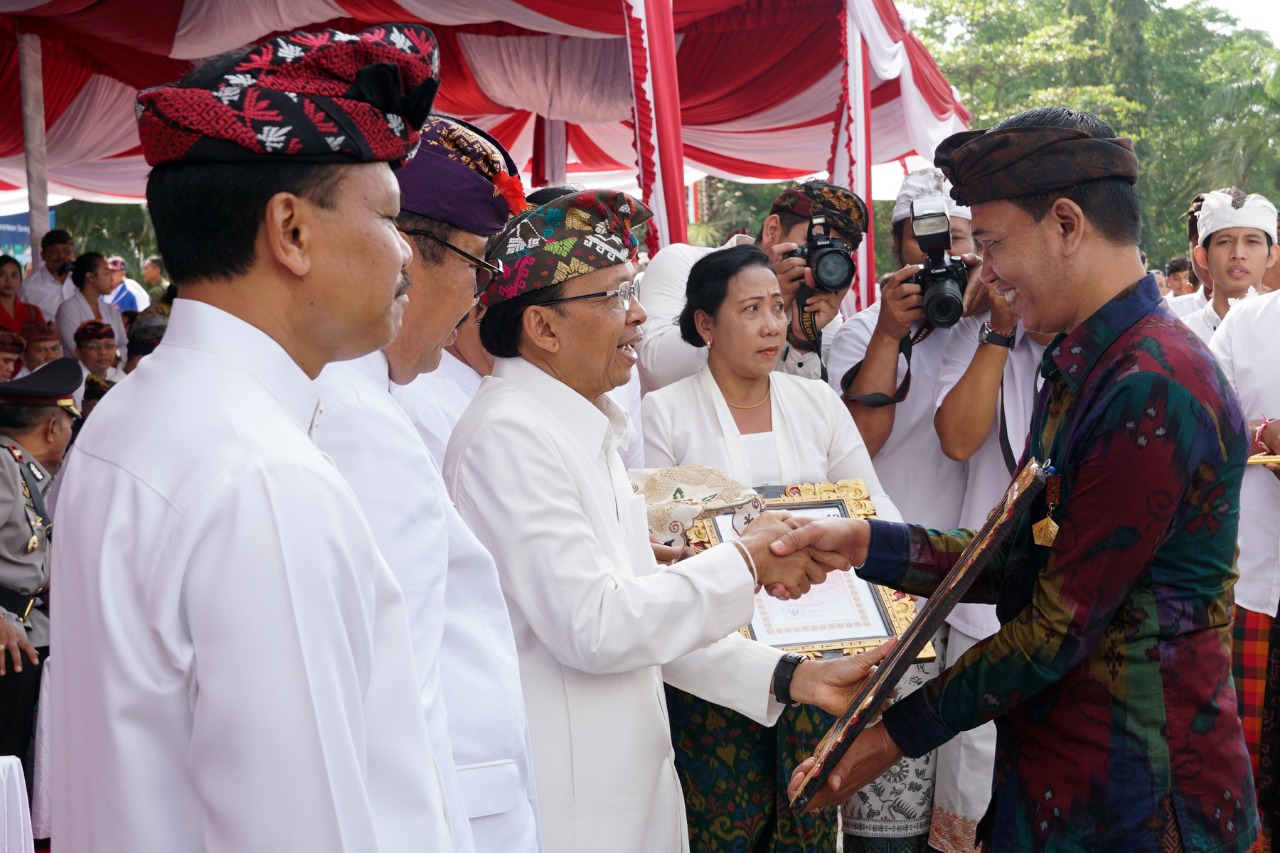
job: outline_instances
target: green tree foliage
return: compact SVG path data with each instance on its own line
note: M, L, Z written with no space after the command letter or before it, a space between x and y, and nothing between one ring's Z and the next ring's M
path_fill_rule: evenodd
M98 252L106 256L119 255L125 259L129 277L140 281L142 265L146 258L158 254L152 222L144 206L135 204L103 204L72 200L56 206L55 225L70 232L74 239L77 254L90 251Z
M1232 184L1280 200L1280 155L1274 133L1280 122L1280 54L1264 33L1241 29L1233 18L1203 0L1175 7L1167 0L911 0L907 8L918 33L975 116L970 126L981 129L1023 109L1058 104L1094 112L1134 141L1142 162L1139 189L1143 204L1144 247L1154 265L1187 251L1180 216L1196 193Z

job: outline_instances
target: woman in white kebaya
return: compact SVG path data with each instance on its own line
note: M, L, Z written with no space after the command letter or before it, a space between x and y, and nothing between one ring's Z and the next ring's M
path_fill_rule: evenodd
M681 336L691 345L708 348L707 363L697 374L646 395L643 404L646 465L650 467L696 464L712 467L741 482L758 486L862 478L880 518L899 520L900 514L880 485L867 450L842 401L826 383L773 371L786 337L787 322L780 287L763 250L743 244L712 253L696 262L688 277L686 306L680 318ZM673 739L694 849L835 849L837 828L835 812L797 815L786 801L786 782L793 767L810 754L833 720L822 712L796 706L785 711L772 730L728 709L667 686ZM734 784L734 780L751 779L751 785Z

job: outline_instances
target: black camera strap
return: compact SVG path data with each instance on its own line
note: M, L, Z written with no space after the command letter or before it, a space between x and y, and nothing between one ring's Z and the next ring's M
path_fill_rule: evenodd
M892 395L876 392L854 396L847 395L849 388L863 367L863 360L856 363L842 377L840 387L845 399L873 408L894 405L905 400L909 392L911 384L911 356L913 347L926 339L937 328L927 320L914 335L903 336L899 344L899 353L906 358L907 364L906 373L902 382Z
M814 295L814 291L805 284L801 284L797 290L794 303L799 313L800 327L806 341L819 363L822 382L828 382L828 371L821 352L822 330L818 327L815 312L805 311L802 306L806 304L809 298Z
M999 437L1002 454L1007 468L1011 476L1016 474L1018 465L1016 456L1013 451L1008 430L1008 425L1006 413L1004 380L1002 375L1000 388L999 407L1000 420Z

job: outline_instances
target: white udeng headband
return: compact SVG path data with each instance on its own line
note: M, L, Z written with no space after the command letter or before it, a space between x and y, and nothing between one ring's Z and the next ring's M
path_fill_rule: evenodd
M1234 208L1230 194L1214 191L1205 195L1196 221L1201 245L1214 233L1223 229L1241 227L1261 230L1275 240L1277 224L1277 208L1262 195L1254 194L1248 195L1240 208Z
M972 219L971 209L957 204L950 195L951 183L945 179L940 170L933 168L926 168L911 173L906 177L895 202L892 215L892 224L911 217L911 205L914 200L931 195L942 194L946 201L948 215L968 220Z

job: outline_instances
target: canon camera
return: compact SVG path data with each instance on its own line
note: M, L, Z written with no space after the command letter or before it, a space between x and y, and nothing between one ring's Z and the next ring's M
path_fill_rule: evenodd
M815 216L810 221L806 243L787 253L782 257L799 257L805 260L807 266L813 273L814 289L818 291L837 292L849 287L852 283L856 273L856 266L851 247L843 241L832 236L824 216Z
M957 324L963 313L963 295L968 279L968 269L960 260L951 258L950 220L947 211L946 201L941 194L916 199L911 206L911 228L917 244L928 257L922 269L906 281L921 285L924 311L927 320L936 327L947 328Z

